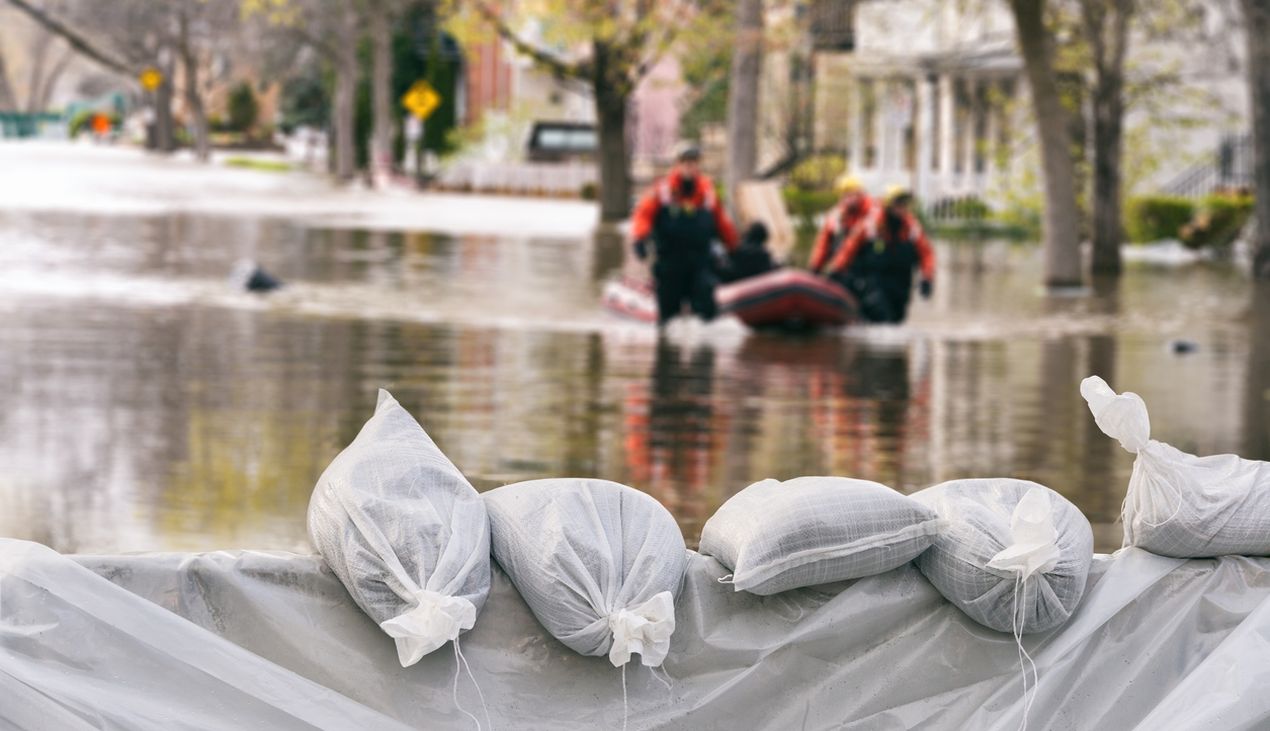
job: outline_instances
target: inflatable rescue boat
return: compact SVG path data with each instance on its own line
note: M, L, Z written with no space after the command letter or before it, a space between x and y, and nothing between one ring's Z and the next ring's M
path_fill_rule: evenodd
M760 275L718 286L715 293L721 314L731 313L751 328L811 329L846 325L857 319L858 307L853 297L836 283L800 269L782 268ZM602 298L605 307L616 314L646 322L657 322L657 308L652 283L627 276L606 283Z

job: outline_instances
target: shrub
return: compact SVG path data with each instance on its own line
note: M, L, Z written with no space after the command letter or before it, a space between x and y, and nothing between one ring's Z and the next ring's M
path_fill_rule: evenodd
M259 110L256 98L249 82L243 81L233 87L230 91L227 101L227 126L229 130L240 132L248 132L255 124Z
M1179 237L1182 227L1190 222L1195 212L1195 203L1189 199L1175 196L1150 195L1130 198L1125 206L1124 227L1128 240L1134 242L1149 242Z
M1209 247L1218 248L1228 246L1237 238L1252 215L1254 200L1250 194L1236 193L1213 193L1204 199L1192 220L1181 228L1179 237L1187 247L1197 249Z
M579 195L583 200L592 201L597 200L598 196L598 185L594 182L587 182L582 184L579 191Z
M952 205L951 213L953 218L968 221L980 221L989 217L992 212L987 203L975 196L969 196L956 200Z
M71 119L68 124L68 134L72 139L82 132L92 132L91 119L100 112L89 109L85 109L76 113ZM117 129L120 124L120 119L118 114L114 112L105 113L113 129Z
M845 169L845 160L841 155L827 154L820 154L809 157L796 165L789 173L788 182L791 187L806 191L832 191L834 182Z
M790 214L797 219L799 227L814 230L816 217L830 208L837 202L838 196L831 190L803 190L791 185L786 187L782 190L785 205Z

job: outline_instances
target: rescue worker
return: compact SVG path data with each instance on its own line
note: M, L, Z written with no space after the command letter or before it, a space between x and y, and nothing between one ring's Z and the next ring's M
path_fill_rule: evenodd
M701 154L699 148L690 145L680 148L675 166L665 177L655 183L639 203L632 218L631 231L635 255L641 260L647 260L650 248L655 247L656 257L652 270L657 299L659 325L663 325L679 313L686 300L697 315L708 321L716 317L714 258L712 243L717 237L729 252L737 247L737 231L717 199L711 179L700 171Z
M854 294L860 303L862 315L869 321L897 323L905 319L913 285L913 270L920 269L920 292L924 299L932 295L935 269L935 259L933 249L920 224L910 209L913 195L901 186L893 186L887 191L883 208L877 208L851 232L826 267L827 274Z
M863 188L857 177L843 173L835 183L835 190L840 197L839 202L827 214L814 244L809 262L809 269L814 273L820 273L827 264L832 260L844 241L856 226L867 218L875 208L876 204Z

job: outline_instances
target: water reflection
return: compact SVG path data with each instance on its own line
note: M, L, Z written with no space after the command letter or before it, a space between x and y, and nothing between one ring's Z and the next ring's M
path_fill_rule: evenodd
M576 475L616 479L653 494L674 512L691 543L719 503L754 480L814 474L854 475L911 491L949 478L1001 475L1035 479L1066 494L1091 517L1102 550L1120 542L1115 521L1132 458L1098 430L1077 394L1079 379L1092 372L1149 400L1154 435L1186 450L1270 459L1270 294L1252 301L1242 275L1219 263L1178 269L1133 264L1120 282L1096 282L1088 297L1048 297L1037 291L1036 249L1006 245L941 248L941 286L933 305L921 305L905 328L867 328L840 336L794 337L748 332L733 324L676 327L659 339L650 328L613 321L595 304L601 280L622 264L620 241L457 239L429 234L304 228L278 221L179 216L148 218L0 216L0 451L0 533L82 551L241 547L303 549L307 499L317 475L369 416L377 387L388 386L480 489L537 477ZM257 259L292 284L277 297L262 299L226 290L223 274L242 255ZM1167 351L1171 337L1193 338L1200 350L1181 358Z

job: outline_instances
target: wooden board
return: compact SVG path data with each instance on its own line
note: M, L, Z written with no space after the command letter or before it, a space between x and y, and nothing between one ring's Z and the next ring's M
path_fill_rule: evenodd
M768 246L777 259L784 260L795 244L795 227L786 209L779 184L773 181L749 181L740 184L736 204L739 219L738 223L741 231L752 222L761 221L767 226L770 236Z

